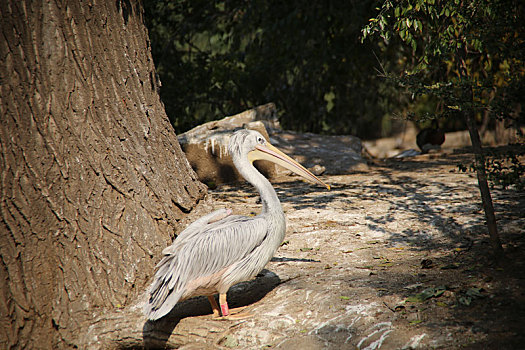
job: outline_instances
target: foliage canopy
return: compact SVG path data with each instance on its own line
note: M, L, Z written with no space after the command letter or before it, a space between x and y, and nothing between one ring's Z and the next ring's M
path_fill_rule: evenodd
M362 40L371 35L379 35L387 44L396 39L410 48L412 60L407 60L402 76L389 75L391 79L404 86L415 96L434 96L443 102L440 116L456 115L458 111L477 114L478 120L483 112L495 118L505 118L515 121L523 116L516 112L518 105L523 102L525 69L524 60L525 30L524 6L522 2L511 0L486 1L482 0L448 1L426 0L410 0L394 1L389 0L382 2L378 15L370 19L369 24L362 29Z
M147 22L151 38L153 54L162 83L161 93L167 112L178 133L202 122L233 114L263 103L275 102L282 115L281 122L284 127L301 131L328 133L352 133L362 137L380 136L384 116L397 105L395 91L389 91L383 79L379 78L376 69L378 63L374 53L380 50L375 43L360 43L360 33L368 18L374 14L374 2L357 0L320 2L300 1L285 2L268 0L246 1L157 1L145 0Z
M525 92L523 56L524 32L523 3L513 0L484 1L480 0L458 1L417 0L385 1L332 1L320 3L303 1L282 2L269 0L239 1L161 1L145 0L146 20L150 33L153 54L162 83L161 94L168 114L177 132L181 132L203 122L219 118L271 101L277 104L283 126L290 129L324 133L351 133L364 138L377 137L389 131L389 117L408 111L420 120L457 115L462 110L471 109L479 120L486 115L517 120L516 108ZM383 40L363 40L370 36L379 36ZM408 90L409 94L401 94L400 86ZM465 96L465 88L471 89L471 95ZM466 74L459 74L462 63ZM388 75L389 80L383 79L382 74Z

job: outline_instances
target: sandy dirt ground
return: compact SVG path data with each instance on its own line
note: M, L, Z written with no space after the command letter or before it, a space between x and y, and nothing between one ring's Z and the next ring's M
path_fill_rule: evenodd
M207 298L194 298L179 304L160 326L170 334L169 339L156 339L159 346L189 349L484 349L523 349L525 339L525 195L512 190L493 190L493 194L500 232L506 253L504 261L496 262L492 257L475 174L458 172L457 163L470 164L472 157L469 153L444 152L401 160L373 161L366 171L340 176L321 176L332 187L331 191L300 181L297 177L283 176L273 182L287 216L287 231L285 240L276 255L256 279L232 287L228 296L231 307L243 307L252 317L235 321L213 319ZM237 214L254 215L260 210L257 193L247 184L222 185L209 193L209 198L188 221L213 209L230 208Z

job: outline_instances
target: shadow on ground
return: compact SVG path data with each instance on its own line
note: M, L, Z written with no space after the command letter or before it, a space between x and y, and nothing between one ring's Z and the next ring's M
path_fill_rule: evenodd
M144 348L149 349L166 348L166 343L181 320L185 318L190 317L209 315L212 317L212 312L211 307L206 297L196 297L184 301L177 304L169 314L159 320L146 322L143 327L143 332ZM281 283L281 279L273 272L265 269L253 280L240 283L230 288L227 294L228 303L231 308L243 307L251 305L259 301L277 286Z
M372 349L428 348L509 349L520 348L525 342L525 238L523 231L525 196L509 191L493 190L493 196L499 225L508 259L499 263L492 259L475 174L459 173L456 163L468 164L470 154L432 159L428 157L410 160L391 160L370 167L369 172L350 175L324 177L332 192L289 176L276 179L273 184L289 218L288 243L282 246L269 266L287 282L277 281L279 288L259 303L265 311L244 324L224 325L215 336L240 345L255 344L259 347L329 349L349 348ZM250 215L258 213L257 194L248 184L223 185L211 194L218 205L231 207L238 214ZM206 298L187 301L183 309L173 311L169 325L163 334L169 334L183 317L210 314ZM200 317L191 326L189 336L192 342L208 336L195 337L195 328L204 321ZM261 300L264 294L247 302L231 299L237 305L246 305Z

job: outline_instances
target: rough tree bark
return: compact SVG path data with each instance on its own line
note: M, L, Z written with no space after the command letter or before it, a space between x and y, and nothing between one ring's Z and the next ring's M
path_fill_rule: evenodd
M82 347L87 329L106 332L103 326L92 327L101 314L115 314L115 310L125 310L142 292L163 248L171 242L178 223L205 194L205 188L196 178L181 150L158 96L157 83L141 6L128 0L54 1L0 0L0 80L0 185L0 347L47 348Z

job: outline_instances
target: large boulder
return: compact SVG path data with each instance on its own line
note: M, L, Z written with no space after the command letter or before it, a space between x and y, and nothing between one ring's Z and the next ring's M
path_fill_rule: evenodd
M367 165L361 156L362 148L361 140L357 137L345 135L337 136L331 136L308 133L299 133L281 130L278 120L275 104L270 103L221 120L210 122L196 127L178 136L179 141L192 167L196 172L200 180L210 186L222 183L239 181L243 179L235 168L227 151L227 147L231 134L238 128L245 128L257 130L273 144L298 161L317 175L326 174L335 175L367 170ZM254 164L268 178L289 173L290 172L267 161L258 161Z
M259 131L268 140L270 139L266 127L273 128L279 128L275 104L271 103L245 111L239 114L216 121L209 122L196 127L178 136L178 140L190 163L201 181L209 186L213 186L217 184L238 181L243 179L235 168L227 149L229 138L234 131L239 128L245 128ZM266 161L256 161L255 166L267 177L273 177L276 173L274 164Z
M291 156L316 175L339 175L355 173L357 171L365 171L369 169L367 163L362 156L362 145L361 140L357 137L349 135L322 135L310 133L300 133L284 130L278 131L277 129L274 133L270 133L270 138L271 142L285 153ZM277 167L279 172L283 171L286 172L283 168Z

